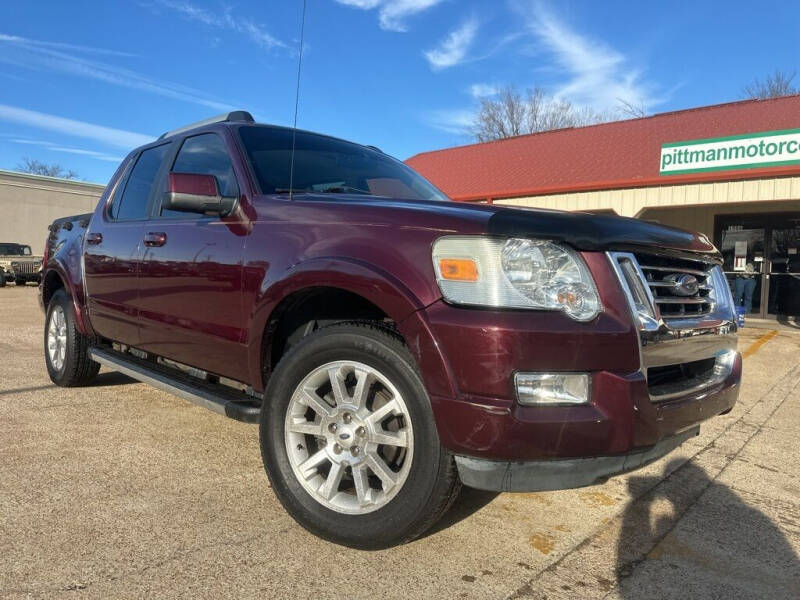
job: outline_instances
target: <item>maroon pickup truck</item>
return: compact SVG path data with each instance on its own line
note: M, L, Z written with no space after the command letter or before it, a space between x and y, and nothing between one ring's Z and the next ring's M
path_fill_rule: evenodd
M329 540L356 547L377 548L408 541L429 528L453 503L461 484L494 491L550 490L590 485L658 459L698 432L701 421L730 410L737 399L741 370L733 305L716 249L704 236L633 219L451 202L407 166L376 149L305 131L256 124L247 112L240 111L171 132L132 152L119 166L93 214L58 220L50 228L40 290L46 321L44 336L46 365L53 383L63 386L86 386L104 365L234 419L259 424L262 457L275 494L300 525Z

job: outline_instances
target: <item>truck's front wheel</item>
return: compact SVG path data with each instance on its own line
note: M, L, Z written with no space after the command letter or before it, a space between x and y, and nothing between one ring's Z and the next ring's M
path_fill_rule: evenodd
M326 327L305 338L281 360L270 380L260 426L262 455L272 486L284 506L299 523L317 535L338 543L359 548L382 548L413 539L430 527L449 507L460 488L452 456L440 445L428 397L407 348L395 334L372 324L346 323Z
M70 387L86 385L97 375L100 365L88 356L89 339L77 330L72 302L63 289L59 289L53 296L48 304L44 335L45 361L50 378L57 386Z

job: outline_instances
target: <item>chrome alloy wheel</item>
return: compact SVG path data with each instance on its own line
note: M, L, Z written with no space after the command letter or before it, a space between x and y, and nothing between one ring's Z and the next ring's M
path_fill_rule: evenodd
M67 325L64 310L60 305L56 305L50 315L47 336L47 350L52 367L59 372L63 369L65 361L67 345Z
M295 390L287 408L284 427L286 451L295 476L311 497L328 508L340 513L360 515L375 511L390 502L400 490L408 477L413 457L413 430L408 409L401 395L393 384L377 370L362 363L351 361L336 361L318 367L305 377Z

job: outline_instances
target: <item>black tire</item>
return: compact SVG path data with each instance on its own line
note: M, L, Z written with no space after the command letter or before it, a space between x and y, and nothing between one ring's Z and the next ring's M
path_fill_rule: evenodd
M398 335L377 324L348 322L328 326L304 338L281 359L268 382L260 424L260 445L265 468L273 489L284 507L299 524L316 535L342 545L364 549L385 548L412 540L428 529L449 509L459 492L460 483L453 457L440 443L430 403L413 358ZM380 508L365 514L345 514L324 506L305 489L293 472L286 448L284 432L285 417L292 396L299 383L316 368L331 362L348 360L363 363L383 374L400 392L408 409L413 430L413 456L407 478L398 493Z
M4 287L6 286L6 282L5 275L1 270L0 273L0 288Z
M88 354L89 346L89 338L77 331L73 302L63 289L56 290L47 307L44 336L44 347L45 361L49 376L52 382L61 387L76 387L88 385L99 372L100 364L90 359ZM63 312L66 325L66 349L63 364L59 369L52 363L48 347L48 329L54 314L59 308Z

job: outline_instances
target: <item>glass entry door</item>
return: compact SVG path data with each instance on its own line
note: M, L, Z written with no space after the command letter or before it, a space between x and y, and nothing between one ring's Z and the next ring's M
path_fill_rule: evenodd
M717 215L715 226L715 239L724 259L723 267L737 305L746 307L748 314L758 317L784 319L800 319L800 213L775 213L756 215Z
M766 241L766 228L749 228L742 224L732 224L723 229L721 242L719 247L724 259L723 267L737 306L744 306L748 315L762 315L762 293L766 287L763 283Z
M800 219L791 228L773 229L771 235L770 269L767 275L769 296L768 305L768 314L778 317L800 317Z

